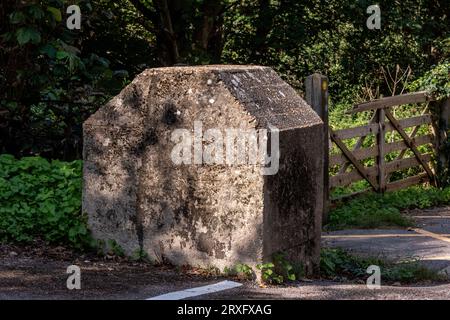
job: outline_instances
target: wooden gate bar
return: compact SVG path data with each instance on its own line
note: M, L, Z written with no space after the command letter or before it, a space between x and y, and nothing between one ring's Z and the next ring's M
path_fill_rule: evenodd
M434 97L430 96L428 92L422 91L423 92L418 92L388 97L378 99L354 105L353 109L347 112L350 114L365 111L387 108L398 105L408 104L412 104L421 103L429 101L435 101Z
M364 166L355 158L351 152L342 141L330 127L330 134L331 138L336 145L340 148L343 153L354 166L356 169L361 175L363 177L368 181L374 190L377 190L378 188L376 181L373 180L372 177L367 174Z
M419 144L417 143L414 138L416 135L420 127L420 125L416 125L418 126L415 126L409 136L417 146L421 144ZM408 149L403 149L400 153L396 158L396 160L402 159ZM422 117L427 112L429 107L429 103L427 103L426 107L422 110L421 115ZM390 175L389 174L387 177L388 181L390 177Z
M409 137L413 139L417 133L420 127L420 125L418 125L414 127ZM421 116L425 115L426 111L428 111L429 105L428 103L425 108L422 110L421 115ZM397 159L401 159L404 155L406 151L407 150L402 150Z
M366 136L362 136L360 137L359 137L353 149L353 152L355 152L362 147L363 144L366 138ZM349 162L345 162L343 166L339 169L339 173L341 174L346 172L347 169L350 164ZM369 124L371 124L377 119L376 111L372 116L369 122Z
M428 181L429 181L428 174L425 172L422 173L417 175L393 182L388 184L386 188L386 191L392 191L408 187L412 185L414 185Z
M360 161L365 159L374 157L378 156L378 146L371 146L373 147L361 148L357 149L352 152L356 159ZM409 148L402 139L394 142L385 144L385 155L395 151L404 151L409 150ZM432 134L419 136L412 138L417 147L418 146L428 144L434 144L435 137ZM347 158L343 154L339 153L340 154L334 154L330 156L330 166L343 165L349 163ZM341 174L340 170L338 174Z
M388 162L385 165L385 172L389 174L395 171L398 171L417 166L421 166L421 164L417 159L416 157L408 157L410 158L405 158ZM429 163L432 159L431 154L423 154L421 156L424 163Z
M377 123L374 123L365 125L351 128L342 129L335 131L338 137L342 140L363 136L366 136L370 134L377 134L379 128ZM406 128L418 126L426 124L431 124L432 120L431 115L427 114L425 115L417 116L409 118L398 120L402 128ZM396 130L390 123L386 123L385 132L390 132Z
M356 170L351 171L343 174L339 174L334 176L330 176L330 187L332 188L340 186L345 186L349 185L354 182L355 182L366 179ZM370 167L365 167L366 174L372 177L375 179L377 175L377 168L374 166Z
M403 129L399 123L393 116L390 111L386 109L385 112L387 118L388 118L392 125L402 137L407 145L413 152L415 156L428 175L431 183L432 182L435 186L436 185L434 181L435 181L434 176L430 168L429 168L427 163L423 159L421 154L417 149L413 141Z
M376 143L377 141L378 151L377 161L378 171L378 192L384 193L386 186L385 162L385 109L377 109L377 120L379 127L377 138Z
M336 135L342 140L344 140L352 138L366 136L372 134L376 134L378 131L378 124L374 123L370 124L364 125L363 126L359 126L351 128L343 129L336 131Z
M340 186L345 186L357 181L365 179L357 170L353 170L343 174L338 174L330 177L330 187L332 188ZM414 157L410 157L389 162L385 163L385 173L388 174L397 171L402 170L413 167L421 166L421 163ZM364 167L366 174L374 178L377 176L378 171L377 166L372 166L370 167ZM432 159L431 154L424 154L423 158L426 163L430 162Z

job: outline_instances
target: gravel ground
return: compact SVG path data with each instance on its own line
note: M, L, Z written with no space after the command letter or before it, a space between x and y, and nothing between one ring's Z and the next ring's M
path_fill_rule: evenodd
M91 254L79 254L62 247L47 246L43 242L37 241L31 245L23 246L0 245L0 300L11 299L144 299L175 291L207 285L223 281L224 278L209 274L204 270L183 268L179 269L167 266L154 266L147 263L133 262L110 256L101 257ZM424 261L438 269L450 265L450 207L407 212L411 216L424 216L417 219L419 229L435 233L431 237L427 234L423 235L413 230L345 230L328 234L331 238L323 238L323 245L344 247L357 254L368 255L380 254L387 257L420 256ZM244 282L241 287L220 292L196 297L192 299L231 299L235 300L256 299L426 299L450 299L450 283L426 283L404 286L383 284L380 290L369 290L364 283L337 282L318 280L299 282L289 286L266 287L262 288L252 282ZM78 265L81 270L81 290L68 290L66 286L68 275L66 271L69 265ZM379 234L384 237L373 236Z
M0 300L11 299L144 299L164 293L209 284L223 280L213 276L205 275L194 269L177 270L167 266L153 266L147 263L136 263L113 257L100 258L93 255L80 255L61 247L48 247L41 243L37 243L32 246L23 247L0 245ZM81 270L81 290L68 290L66 284L69 274L65 273L69 265L78 265Z
M61 247L47 247L37 243L35 246L23 247L0 246L0 299L144 299L166 293L216 283L225 279L212 276L193 269L178 270L165 266L154 266L144 263L135 263L110 257L100 258L93 256L76 254ZM379 290L369 290L364 284L348 283L315 280L300 282L290 286L276 286L262 288L252 282L244 282L242 287L207 295L199 296L192 299L230 299L234 300L257 299L443 299L450 299L450 284L425 284L413 286L384 286ZM73 263L81 268L81 290L68 290L66 286L67 275L66 268Z

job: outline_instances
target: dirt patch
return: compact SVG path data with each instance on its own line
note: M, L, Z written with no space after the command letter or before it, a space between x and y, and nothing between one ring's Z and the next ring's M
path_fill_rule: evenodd
M48 246L38 241L32 245L24 246L0 245L0 299L143 299L168 292L206 284L217 281L218 277L207 273L207 271L190 268L177 269L173 267L164 265L157 266L143 262L134 262L121 258L109 256L101 257L91 253L85 254L75 252L63 247ZM69 275L66 271L69 265L78 265L81 270L81 290L68 290L66 284Z

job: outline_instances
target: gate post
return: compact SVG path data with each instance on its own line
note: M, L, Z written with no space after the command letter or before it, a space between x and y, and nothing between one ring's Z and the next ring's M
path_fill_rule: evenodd
M379 131L376 138L378 149L377 163L378 171L378 192L384 193L386 189L386 185L385 162L385 110L384 108L376 110L376 114L377 120L379 127Z
M328 116L328 78L325 76L318 73L315 73L307 77L305 82L306 100L313 109L320 117L324 123L324 158L323 165L324 169L323 176L323 210L322 221L324 225L328 220L329 202L329 154L330 142L328 126L329 125Z
M445 183L443 179L450 179L449 164L449 152L450 152L448 144L448 131L450 128L450 98L447 98L439 102L439 120L438 124L439 128L438 134L437 157L438 165L437 176L438 184L441 188Z

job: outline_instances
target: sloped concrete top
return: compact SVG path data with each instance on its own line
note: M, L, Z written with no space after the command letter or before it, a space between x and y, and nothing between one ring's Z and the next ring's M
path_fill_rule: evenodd
M269 67L241 65L210 65L206 66L184 66L147 69L137 76L133 82L99 111L84 123L87 125L119 125L111 119L112 113L119 113L123 115L137 109L141 112L152 111L144 105L151 103L151 88L161 83L163 87L157 90L161 92L177 88L180 92L192 90L197 91L202 91L202 95L214 96L214 91L219 92L217 86L226 88L247 112L254 117L257 122L257 127L263 128L271 125L276 127L280 130L312 126L322 123L321 119L297 93L294 89L285 82ZM122 126L127 124L132 125L134 117L120 121ZM199 88L198 78L203 79L209 85Z

